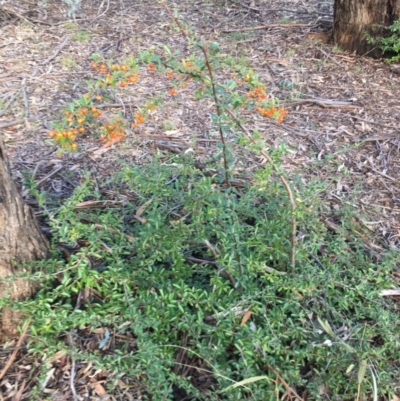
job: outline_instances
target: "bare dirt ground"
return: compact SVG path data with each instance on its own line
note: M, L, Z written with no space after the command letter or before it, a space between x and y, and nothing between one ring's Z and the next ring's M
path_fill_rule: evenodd
M222 52L243 59L267 85L269 94L280 99L289 113L281 125L260 116L250 116L247 126L249 130L258 129L265 139L266 148L285 143L289 151L283 158L283 167L289 172L299 174L304 185L318 177L326 186L320 193L327 203L327 213L348 207L360 210L359 232L373 250L400 246L400 133L400 70L381 61L344 53L329 42L333 17L333 2L256 0L228 1L187 1L168 4L202 38L219 42ZM167 45L173 50L180 49L182 56L187 53L187 45L160 3L146 0L83 1L75 20L65 16L66 10L59 2L51 0L18 8L18 1L0 3L0 132L6 142L16 181L22 186L24 170L33 175L39 188L59 198L67 196L79 183L85 169L96 175L100 184L112 173L116 157L143 164L157 151L181 153L192 147L202 159L216 151L217 133L212 131L210 119L211 103L194 101L192 83L180 90L178 96L167 100L147 124L138 130L132 130L124 143L100 152L101 144L86 138L78 152L56 157L56 147L47 143L52 121L56 121L67 104L87 91L86 81L97 76L90 66L90 55L96 52L108 59L122 59L142 51ZM132 380L115 378L88 365L75 365L74 394L71 389L71 365L64 356L52 356L45 382L38 383L39 362L31 355L23 353L0 380L4 400L44 399L31 397L32 387L40 385L52 400L139 399L140 386ZM130 122L136 109L148 98L171 89L163 76L142 71L138 85L128 91L117 93L115 103L99 105L103 110L121 111ZM262 162L252 154L247 161L238 161L239 168L250 171ZM93 347L101 333L82 336L82 347ZM104 382L119 380L115 394L107 394ZM0 353L0 361L7 361L11 353L8 349ZM34 203L25 190L27 202Z

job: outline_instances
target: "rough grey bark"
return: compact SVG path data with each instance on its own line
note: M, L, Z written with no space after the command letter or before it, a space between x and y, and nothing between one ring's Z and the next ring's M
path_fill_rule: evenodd
M47 239L41 232L35 217L32 211L24 202L13 182L4 144L0 135L0 298L9 295L14 299L21 299L32 295L36 289L36 285L20 276L14 280L8 281L1 280L6 277L17 273L26 272L20 263L30 261L37 259L42 259L48 257L49 244ZM0 326L0 336L8 336L14 334L19 323L20 315L11 310L1 309Z
M368 55L374 57L379 57L383 54L375 45L367 43L366 36L366 32L375 37L380 36L387 36L388 31L376 25L390 26L394 21L400 18L400 0L335 0L334 11L334 28L333 36L335 44L339 45L344 51L355 52L360 55Z

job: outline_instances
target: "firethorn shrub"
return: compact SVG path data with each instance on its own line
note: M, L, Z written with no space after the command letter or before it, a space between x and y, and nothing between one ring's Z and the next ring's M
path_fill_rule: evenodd
M235 109L240 117L240 111L254 111L263 116L274 119L281 124L288 112L283 107L279 107L279 99L271 98L267 91L267 87L260 81L259 76L250 69L233 65L231 58L224 59L214 52L211 59L207 60L198 52L193 53L183 60L178 60L178 53L172 54L171 50L165 46L159 53L147 51L140 52L136 58L132 57L120 62L113 60L106 61L98 54L91 55L91 67L98 78L88 84L88 92L72 102L64 112L64 118L60 121L54 123L49 135L59 146L59 153L78 149L78 139L82 142L92 136L104 142L119 138L123 139L134 129L139 129L162 104L165 98L178 96L183 89L191 85L193 100L200 100L207 98L213 98L215 89L222 107L222 112L225 107ZM164 95L157 94L151 95L143 104L138 106L137 110L131 117L120 114L117 117L99 109L104 101L114 99L117 86L121 90L127 90L139 82L143 74L157 74L160 79L166 81L166 91ZM212 67L217 71L231 72L229 77L220 83L213 83L206 68L207 61L212 63Z
M320 400L322 394L333 399L365 399L373 394L386 397L398 390L398 362L400 358L396 328L400 319L392 303L380 297L380 291L391 286L390 274L399 259L397 253L383 252L378 261L366 252L364 243L351 225L350 212L343 208L334 216L343 231L329 231L320 217L323 206L316 189L321 183L310 181L306 187L299 178L291 177L297 189L295 212L288 206L286 189L273 174L272 163L278 167L282 150L270 151L271 162L255 171L252 177L242 177L240 188L230 185L234 153L224 142L222 148L226 180L216 157L203 169L191 155L157 157L145 166L132 166L121 161L119 170L105 185L121 203L110 203L90 177L76 189L72 197L49 215L53 231L53 243L79 247L65 261L54 246L52 259L35 263L32 278L40 282L40 290L32 300L11 302L31 317L31 339L28 351L42 355L44 378L54 353L63 351L76 361L83 361L119 379L108 381L109 391L121 381L135 379L143 399L174 400L174 389L198 400L269 400L289 396L288 387L312 400ZM232 66L231 60L220 55L218 46L211 44L209 61L198 51L181 60L166 47L163 55L145 50L127 62L105 61L98 55L93 55L91 66L99 77L80 98L71 103L50 135L63 149L75 150L79 136L93 135L106 142L141 128L167 97L174 97L190 85L194 99L213 98L219 109L211 117L222 138L234 138L240 145L250 146L249 142L238 134L238 122L230 118L232 109L237 115L253 113L282 122L288 113L269 93L258 75L247 67L233 68L228 78L220 82L215 78ZM130 119L124 114L105 119L99 102L112 98L114 89L125 90L140 81L142 74L158 74L168 82L165 95L145 100ZM93 338L92 349L80 348L64 339L72 333ZM296 266L289 264L292 247L290 221L294 213L297 221ZM89 200L108 206L99 209L78 207ZM263 144L256 137L251 146L257 151ZM207 391L201 391L197 384L207 380ZM210 62L215 75L210 74Z

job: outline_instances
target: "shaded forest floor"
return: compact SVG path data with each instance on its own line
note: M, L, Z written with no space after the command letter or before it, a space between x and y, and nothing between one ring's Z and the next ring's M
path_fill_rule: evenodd
M355 223L367 247L376 252L400 246L400 95L400 76L397 70L381 61L344 53L329 42L333 16L333 2L308 1L307 8L294 1L227 1L182 2L168 5L202 38L220 43L221 52L232 55L258 74L272 96L277 97L289 112L282 125L256 116L249 117L246 127L260 132L267 148L279 147L283 142L289 151L282 157L282 166L290 174L298 174L305 185L317 179L324 183L320 195L326 206L326 215L345 207L358 211L360 218ZM100 186L112 175L119 158L142 166L151 160L155 152L180 154L193 149L200 162L217 153L218 133L212 131L209 117L213 104L197 102L192 97L193 88L190 84L164 103L140 129L131 130L123 143L107 148L93 139L87 138L79 143L79 151L58 157L56 148L47 142L52 120L57 122L66 105L87 91L86 81L97 77L89 57L96 52L108 59L121 59L164 45L185 55L188 47L162 6L155 1L83 1L74 21L65 16L66 10L58 2L50 0L43 5L27 10L11 7L0 18L0 131L6 142L14 175L28 203L36 207L36 201L22 184L27 171L36 180L38 188L60 199L68 197L83 179L84 171L90 170ZM144 71L136 86L117 94L113 104L99 104L102 110L121 111L131 123L136 109L148 98L171 89L163 76ZM1 400L23 400L35 378L32 367L39 364L32 355L22 354L0 383L5 392ZM120 394L108 395L103 385L109 378L96 376L92 365L76 366L76 388L80 388L79 399L136 399L121 385ZM63 355L59 355L58 383L48 386L42 383L52 400L71 400L69 371L71 367ZM249 173L265 162L255 155L246 154L246 160L238 161L238 168ZM0 352L0 366L4 366L11 354L10 348ZM400 272L394 272L394 279L399 283ZM48 382L55 371L50 368L48 374ZM87 343L95 340L88 336Z

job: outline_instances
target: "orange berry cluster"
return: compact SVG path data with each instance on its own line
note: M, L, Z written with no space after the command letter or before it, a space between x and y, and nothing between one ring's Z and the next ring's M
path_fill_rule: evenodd
M250 100L254 100L255 104L254 107L257 112L266 117L275 118L278 123L282 122L288 113L288 111L282 107L278 108L271 106L265 105L265 100L269 97L266 91L266 87L258 85L254 89L249 91L245 96ZM246 74L248 75L244 77L244 81L247 82L251 81L254 77L250 74Z
M126 121L119 117L114 119L111 123L97 120L103 113L93 104L103 100L102 93L106 92L107 87L114 87L118 85L123 88L130 84L137 82L139 75L134 61L128 64L91 62L92 68L99 72L102 76L97 82L93 90L72 103L65 115L64 120L58 125L58 129L52 131L48 134L65 149L77 149L75 139L78 134L82 134L88 131L100 134L100 141L106 141L125 138L126 132ZM242 85L248 87L248 93L242 94L234 93L235 98L242 102L242 106L249 106L265 117L275 118L278 123L282 122L288 113L283 107L274 107L272 102L268 102L267 87L258 81L258 76L252 70L241 73L232 72L231 76L237 85ZM167 79L176 80L167 92L169 96L177 96L179 88L187 86L188 82L192 81L191 75L196 68L196 64L190 60L184 59L179 70L171 69L162 72ZM156 110L158 101L154 99L141 107L134 115L132 128L136 128L143 124L152 112ZM153 62L147 62L147 68L150 73L157 72L158 68ZM200 87L198 92L203 94L206 88ZM186 71L178 75L183 65ZM233 90L229 83L228 90ZM199 75L203 73L198 70Z
M106 64L93 62L91 65L93 69L98 70L101 74L105 75L105 79L100 82L99 86L103 88L107 86L112 86L116 85L117 81L117 76L120 76L119 85L121 87L125 87L129 84L137 82L138 78L138 74L131 69L128 65L124 64L112 64L108 67Z
M49 132L49 136L57 141L62 148L73 149L77 149L77 145L75 142L76 135L85 133L88 127L93 123L95 119L99 118L103 114L100 110L93 106L93 107L87 106L89 107L82 107L73 111L68 111L64 112L65 118L63 121L63 128L58 130L53 130ZM84 95L83 98L88 100L88 95Z
M279 108L272 107L270 108L264 108L256 106L255 109L262 115L267 117L272 118L274 117L278 123L281 123L284 119L288 112L287 110L281 107Z
M121 118L116 118L113 124L106 124L103 128L104 133L100 136L100 140L104 142L108 140L113 140L117 138L124 138L125 136L125 128L123 122Z
M150 111L154 111L158 108L157 107L154 103L148 103L144 105L144 108Z
M144 123L145 121L145 120L144 116L140 113L137 113L133 116L135 117L135 121L132 125L133 128L135 128L139 126L139 125Z
M266 87L260 86L258 87L256 87L254 91L252 91L248 92L246 96L249 98L254 98L257 102L261 102L269 97L268 96L266 93Z
M134 121L132 125L132 128L137 128L139 125L144 123L146 118L150 113L156 111L157 107L155 102L147 102L143 107L143 109L138 111L134 116Z
M74 141L77 134L78 134L78 130L76 128L72 128L74 129L57 132L53 130L49 132L49 136L57 141L62 147L72 149L76 149L77 145Z
M87 93L77 100L73 102L70 110L65 112L65 119L59 124L59 128L50 132L49 136L54 139L63 148L70 149L76 149L77 145L75 142L76 135L84 133L89 129L93 132L97 132L100 128L100 141L106 141L124 137L126 133L124 124L121 118L117 118L111 123L99 125L96 121L102 114L100 110L92 105L94 101L103 101L103 97L99 94ZM104 90L108 86L114 86L118 84L121 88L138 81L138 73L134 71L131 67L125 64L109 64L92 62L91 66L105 77L98 81L98 86ZM149 104L148 110L155 110L155 104ZM138 123L143 123L145 118L141 117L136 119Z
M192 64L193 63L187 60L183 60L183 64L185 68L186 66L186 69L190 71L191 70L194 68L194 65Z

